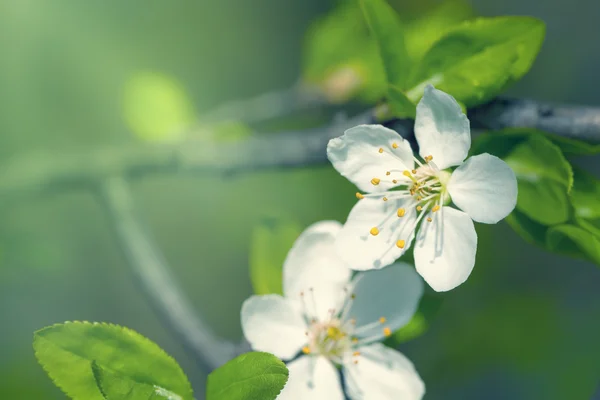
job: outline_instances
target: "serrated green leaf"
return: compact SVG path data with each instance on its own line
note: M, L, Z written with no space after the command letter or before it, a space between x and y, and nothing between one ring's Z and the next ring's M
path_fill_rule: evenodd
M415 118L416 114L416 105L408 99L404 93L398 88L394 86L390 86L387 94L388 102L391 112L394 117L401 118Z
M76 400L104 400L103 396L99 390L90 365L94 361L103 369L132 379L140 383L158 386L179 395L185 400L192 399L192 389L185 375L175 360L162 350L158 345L134 331L120 326L102 323L76 322L69 322L62 324L57 324L35 332L33 344L38 361L56 385L70 397Z
M302 230L299 224L292 220L279 217L265 217L253 230L250 247L249 263L251 280L254 290L256 294L282 294L282 270L285 259L289 250L292 246L294 242L300 234Z
M566 224L549 228L547 235L547 243L550 250L560 254L567 255L576 258L581 258L592 262L600 266L600 239L590 232L576 226Z
M368 26L376 42L383 65L387 82L391 85L398 87L400 89L405 89L410 67L410 60L407 53L402 25L398 16L392 7L384 0L360 0L361 7Z
M182 397L163 388L153 385L147 383L139 382L131 378L102 368L93 360L91 366L92 372L99 390L107 400L183 400Z
M414 101L421 97L425 86L430 83L440 89L449 93L468 107L483 103L498 95L505 87L519 79L529 70L539 51L545 34L545 26L542 21L528 17L499 17L495 18L480 18L462 23L449 31L439 40L432 47L412 69L409 85L408 97Z
M283 362L271 354L260 352L250 352L239 356L212 372L208 378L206 400L273 400L278 396L288 380L288 371Z
M516 209L525 214L530 218L542 224L551 225L562 223L568 220L570 215L570 204L568 195L573 183L573 176L571 166L557 146L542 136L532 135L528 140L516 146L513 150L505 159L516 175L518 183L518 197Z

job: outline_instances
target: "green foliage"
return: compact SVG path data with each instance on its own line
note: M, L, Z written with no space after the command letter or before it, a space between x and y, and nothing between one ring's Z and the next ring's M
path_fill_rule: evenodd
M473 143L472 153L488 152L503 158L513 169L517 177L519 190L517 207L506 220L513 229L528 242L539 246L556 253L588 260L600 266L600 182L597 178L581 169L570 165L564 154L593 154L596 150L595 146L578 140L563 138L540 131L528 129L514 129L484 134Z
M387 83L404 90L408 74L410 65L404 39L404 32L399 18L389 4L384 0L360 0L360 2L364 17L375 40L384 69Z
M288 380L288 371L283 362L271 354L260 352L250 352L239 356L212 372L208 377L206 399L211 400L273 400L278 396Z
M91 364L93 374L99 389L103 396L108 400L183 400L180 396L160 387L146 383L137 381L127 376L121 375L101 367L93 360Z
M175 79L164 74L153 72L142 72L132 76L126 84L124 89L123 106L124 116L130 130L141 139L147 141L168 141L180 138L184 129L190 126L194 121L194 112L192 102L182 85Z
M251 279L254 290L256 294L282 294L282 268L287 254L294 242L301 232L301 228L298 223L289 219L273 217L265 217L253 230L250 248L249 263Z
M532 219L543 224L548 225L563 223L569 219L570 207L568 195L573 184L573 173L570 165L558 147L542 136L534 135L525 142L518 145L505 159L517 176L518 184L518 196L517 209Z
M104 398L97 385L97 379L107 394L122 393L125 387L130 387L140 394L142 385L155 386L178 395L181 399L192 399L192 389L185 375L177 363L156 344L143 336L129 329L112 324L81 322L68 322L63 324L57 324L35 332L33 344L38 361L56 385L70 397L76 400L100 400ZM136 399L141 397L122 397L129 399ZM92 370L92 363L95 363L94 374Z
M468 107L483 103L496 96L508 85L519 79L529 70L539 51L545 35L545 26L542 21L528 17L498 17L494 18L481 18L463 23L449 31L438 41L432 47L413 68L409 84L408 97L415 101L421 97L423 88L430 83L440 89L449 93Z

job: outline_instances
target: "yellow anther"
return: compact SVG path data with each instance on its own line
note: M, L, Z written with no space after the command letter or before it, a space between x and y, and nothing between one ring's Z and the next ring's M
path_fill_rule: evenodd
M394 179L393 181L392 179L392 181L395 185L398 181Z
M417 172L418 171L413 169L411 172L413 173L411 174L416 174Z
M394 142L393 144L392 142L392 146L394 149L398 148L398 144Z
M428 217L427 220L427 222L432 222L432 218L430 217Z
M415 195L415 190L414 189L410 189L410 193L412 197L413 196Z
M380 179L378 178L372 178L371 183L374 185L378 185L380 183Z
M364 195L358 192L356 192L356 195L357 199L363 199L364 197Z
M380 317L379 320L380 323L383 324L388 320L384 317Z
M440 208L440 206L439 205L435 205L432 209L432 212L435 212L439 210Z
M417 201L423 200L422 199L422 197L421 196L417 196Z
M386 175L388 176L392 173L390 171L386 171Z
M381 153L383 153L384 149L383 151L383 148L379 148L378 152Z
M405 240L399 240L396 242L396 246L401 249L405 247Z
M383 199L383 201L388 201L388 198L384 196Z
M397 211L397 213L398 217L402 217L404 216L406 211L405 210L404 208L399 208Z
M303 353L306 354L310 354L311 352L310 348L308 346L304 346L302 349Z
M390 328L389 327L385 327L383 330L384 336L387 337L391 336L392 332Z
M430 155L425 157L425 161L428 162L432 161L433 157L434 156Z
M373 227L372 229L371 227L370 233L371 235L376 236L379 234L379 231L377 227Z
M353 356L356 356L354 357L360 356L361 353L359 351L355 351L354 353L353 351Z
M421 207L420 205L416 207L417 211L421 211L422 209L422 205Z

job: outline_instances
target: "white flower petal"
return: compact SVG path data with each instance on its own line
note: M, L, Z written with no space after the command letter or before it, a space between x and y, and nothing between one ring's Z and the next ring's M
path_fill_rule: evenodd
M336 239L336 248L341 257L355 270L365 270L382 268L392 263L409 248L414 236L414 227L416 219L416 212L415 203L411 198L383 201L381 197L368 197L358 201L349 214L347 221ZM404 209L405 213L402 217L398 217L398 209ZM377 235L373 235L369 232L375 227L379 230ZM397 244L398 240L404 240L404 247L400 248Z
M414 366L404 355L379 343L359 348L360 356L356 357L357 363L349 359L345 364L344 374L347 392L351 400L419 400L424 396L425 386Z
M282 391L277 398L277 400L344 400L344 396L341 385L338 372L334 366L325 357L303 356L288 364L289 376L288 381Z
M392 176L387 176L386 172L392 170L398 170L401 178L401 172L405 170L412 170L414 165L413 154L409 143L396 132L380 125L360 125L345 131L343 136L330 140L327 149L328 158L337 171L352 182L361 190L367 192L383 192L397 185L392 182ZM374 177L381 181L375 185L371 182Z
M472 220L466 213L449 207L443 207L440 211L436 212L431 223L424 222L420 227L414 247L414 258L417 271L433 289L439 292L451 290L465 281L470 274L474 266L477 243L477 237Z
M241 314L241 322L244 335L254 350L269 352L282 359L289 359L295 356L307 342L305 334L307 328L306 323L298 308L293 302L278 295L266 295L262 296L252 296L243 303Z
M329 309L338 309L343 299L345 285L349 283L352 272L339 256L334 245L336 237L343 227L338 221L321 221L310 226L298 238L289 252L284 263L283 272L283 289L286 297L296 300L302 300L299 294L304 293L307 311L310 317L315 317L321 320L327 318Z
M470 158L453 172L447 186L448 191L454 203L471 217L474 221L485 223L496 223L507 216L515 207L517 200L517 181L513 170L502 160L492 155L485 153Z
M471 145L470 126L469 121L454 98L447 94L428 85L425 89L423 98L418 102L415 124L415 134L419 147L421 157L433 156L433 161L439 169L443 169L460 164L466 158Z
M347 315L348 319L356 319L357 337L378 340L384 337L383 329L388 328L393 332L409 322L416 311L424 289L423 280L411 265L399 262L383 269L364 272L359 273L355 278L352 292L355 296ZM382 317L386 319L382 325L378 321ZM371 328L363 329L367 324L371 324Z

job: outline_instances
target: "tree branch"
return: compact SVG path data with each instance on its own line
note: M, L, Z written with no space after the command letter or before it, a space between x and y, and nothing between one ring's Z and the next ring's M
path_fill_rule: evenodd
M199 317L171 275L170 269L159 249L154 244L136 214L127 183L122 178L106 178L100 185L99 194L116 236L116 240L125 256L133 274L160 317L190 351L208 373L232 358L235 352L235 346L215 336L208 325Z

